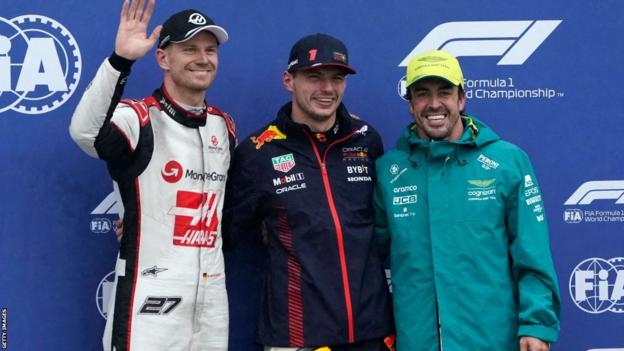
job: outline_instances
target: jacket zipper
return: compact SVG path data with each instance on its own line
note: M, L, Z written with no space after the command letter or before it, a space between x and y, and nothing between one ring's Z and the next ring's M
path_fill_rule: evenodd
M349 139L353 134L353 132L344 137L333 142L327 147L322 158L321 157L314 141L306 130L305 134L311 144L318 163L320 167L325 191L336 232L340 262L343 287L345 297L345 301L348 325L348 338L350 343L355 342L352 303L348 275L342 228L333 197L330 183L325 161L329 150L336 144Z

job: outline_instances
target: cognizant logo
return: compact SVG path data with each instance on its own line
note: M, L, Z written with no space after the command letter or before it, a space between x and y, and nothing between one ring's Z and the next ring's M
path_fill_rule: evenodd
M478 21L448 22L439 25L429 32L400 63L399 67L405 67L412 57L426 51L438 49L447 51L457 57L464 56L503 56L496 65L522 65L559 25L562 20L523 20L521 21Z
M77 43L71 33L61 24L55 20L41 15L30 14L8 19L0 17L0 113L10 110L25 114L42 114L58 108L68 100L76 89L80 78L82 66L81 55Z

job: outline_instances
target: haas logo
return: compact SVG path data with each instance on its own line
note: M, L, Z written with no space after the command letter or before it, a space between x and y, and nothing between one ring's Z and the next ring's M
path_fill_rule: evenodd
M218 233L219 221L217 213L217 209L220 198L220 194L216 192L199 193L187 191L178 191L176 201L176 206L170 209L169 214L175 216L173 239L173 244L177 246L204 247L215 247L215 245Z
M161 171L161 174L164 180L169 183L176 183L182 178L183 174L183 168L179 162L172 160L166 164Z

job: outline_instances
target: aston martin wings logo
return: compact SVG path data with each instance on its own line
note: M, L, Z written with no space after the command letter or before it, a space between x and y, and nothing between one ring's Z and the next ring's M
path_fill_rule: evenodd
M487 179L483 180L477 179L472 180L468 180L468 183L474 186L479 187L486 188L491 186L496 180L496 178L491 178L493 179Z

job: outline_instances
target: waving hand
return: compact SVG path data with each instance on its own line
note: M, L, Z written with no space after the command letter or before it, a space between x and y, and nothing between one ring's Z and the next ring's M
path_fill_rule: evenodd
M157 26L148 38L147 33L147 27L155 6L155 0L148 0L146 7L145 0L124 0L121 12L119 25L115 43L115 52L120 56L130 60L136 60L144 56L154 45L160 33L162 26Z

